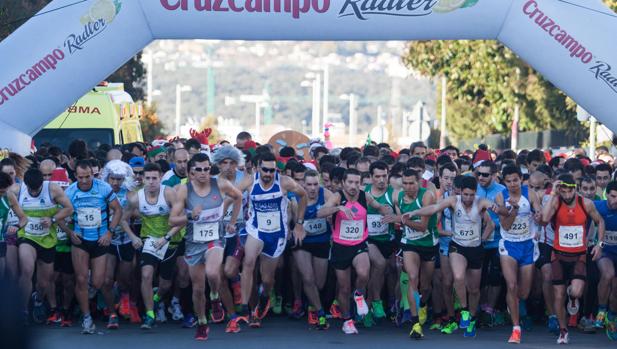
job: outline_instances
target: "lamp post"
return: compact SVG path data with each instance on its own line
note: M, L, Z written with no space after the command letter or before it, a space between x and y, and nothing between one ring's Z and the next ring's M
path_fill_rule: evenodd
M177 136L180 136L180 129L181 109L181 100L182 92L188 92L192 91L192 90L191 86L187 85L183 85L177 84L176 87L176 106L175 127L175 132Z
M354 143L354 139L357 132L357 114L356 110L357 106L357 96L352 93L349 94L345 94L338 97L343 100L349 100L349 131L348 142L351 147Z

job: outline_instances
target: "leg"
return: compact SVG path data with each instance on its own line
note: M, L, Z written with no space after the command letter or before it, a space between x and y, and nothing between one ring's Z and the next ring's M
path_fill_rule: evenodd
M205 292L205 288L206 266L205 264L200 263L193 266L188 267L189 271L190 279L192 283L192 298L194 311L197 316L199 321L205 324L207 321L205 310L206 305Z
M566 296L566 286L562 284L554 285L553 284L554 304L555 310L558 318L560 329L567 329L567 322L565 306L564 307Z
M531 289L533 278L535 265L531 264L524 266L520 267L518 273L518 297L522 300L526 300L529 296Z
M74 267L76 284L75 287L75 294L82 314L86 315L90 314L89 308L88 287L89 270L90 258L89 253L82 249L74 246L71 250L73 266Z
M314 272L316 286L319 291L322 291L324 288L327 280L328 274L328 261L326 258L322 258L312 257L313 270L313 274Z
M601 258L597 263L600 273L600 280L598 284L598 301L600 306L606 306L608 303L611 287L612 280L615 278L615 270L613 261L609 258Z
M210 288L210 292L213 294L219 294L221 288L222 278L221 268L223 260L224 254L224 250L221 248L214 248L206 251L206 275Z
M519 311L519 300L518 277L518 262L511 257L507 256L501 256L500 258L503 274L506 281L507 289L507 295L506 297L507 305L511 315L513 326L520 326Z
M551 263L546 263L548 264L543 265L541 269L542 285L542 291L545 302L546 307L549 315L555 315L554 298L552 282L552 278Z
M383 286L385 277L385 273L387 264L387 260L383 256L377 245L369 244L368 247L370 263L370 275L368 295L367 300L368 302L381 300L381 293Z
M19 266L20 264L19 284L22 294L22 305L24 310L28 309L29 302L32 292L32 278L34 273L35 263L37 257L37 253L34 247L27 243L23 243L19 245Z
M318 288L315 277L316 273L313 267L312 255L308 252L303 250L297 250L292 253L299 272L302 278L302 283L304 291L309 302L316 310L321 310L322 306Z
M146 312L154 312L153 289L153 284L154 266L150 265L144 265L141 269L141 290L142 298ZM153 313L150 314L153 315Z
M45 299L48 295L49 290L54 287L55 285L52 287L52 282L54 271L54 263L45 263L41 261L37 261L37 277L36 288L38 293L41 300Z
M467 288L469 301L468 302L470 314L475 318L478 309L480 298L480 286L481 282L482 270L480 269L469 269L466 274Z
M7 275L10 280L17 280L19 276L20 266L19 262L19 258L18 247L15 245L7 245L6 260L6 265Z
M420 304L416 304L415 295L414 295L418 290L420 267L420 257L417 253L409 251L405 251L403 254L403 264L405 272L408 274L408 289L407 296L410 308L411 313L413 317L418 317L418 313L417 309Z
M350 309L351 280L351 268L340 270L336 270L336 276L338 288L337 298L344 320L351 318Z
M453 287L453 276L452 269L450 263L449 256L440 255L440 259L442 278L442 291L444 303L446 308L448 317L453 319L455 315L454 306L454 296L452 291Z
M110 314L115 314L114 302L113 287L115 280L115 272L117 263L117 259L115 255L107 254L103 257L106 259L106 267L105 276L103 284L101 291L110 312Z
M263 287L263 295L269 295L275 284L275 276L281 257L275 258L260 258L260 270L261 280Z
M356 276L355 284L355 288L363 294L365 294L369 282L370 268L370 261L368 253L364 252L365 253L361 253L354 257L352 264L355 270Z
M452 268L452 274L454 281L454 290L463 309L467 310L469 306L467 302L467 286L465 280L467 273L467 259L462 255L458 253L450 253L450 268Z
M421 307L425 307L430 296L432 292L432 283L431 283L434 271L435 271L435 261L425 262L421 262L420 281L420 286L419 286L421 297Z
M259 257L263 248L263 242L251 236L248 236L245 246L245 255L243 263L241 282L242 300L242 305L248 305L254 285L254 275L257 258Z

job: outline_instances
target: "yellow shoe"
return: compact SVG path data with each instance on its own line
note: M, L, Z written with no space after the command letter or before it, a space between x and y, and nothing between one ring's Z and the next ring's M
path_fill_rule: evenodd
M409 335L410 337L410 338L418 340L418 339L422 339L424 337L422 327L419 323L415 323L412 327L412 329Z
M426 306L419 308L419 322L422 327L426 322L427 318L428 307Z

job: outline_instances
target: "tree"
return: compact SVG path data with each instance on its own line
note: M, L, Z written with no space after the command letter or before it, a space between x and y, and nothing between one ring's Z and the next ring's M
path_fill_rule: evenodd
M210 144L216 144L222 140L222 136L218 129L218 121L216 117L212 115L206 117L201 119L200 125L198 131L202 131L206 129L210 128L212 131L208 138Z
M149 142L153 140L163 136L163 125L157 115L156 111L157 109L155 103L150 107L144 106L143 114L140 120L143 136L145 141Z

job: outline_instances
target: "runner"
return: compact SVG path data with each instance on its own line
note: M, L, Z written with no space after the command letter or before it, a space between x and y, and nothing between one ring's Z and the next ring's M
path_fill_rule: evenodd
M355 287L353 294L358 316L362 317L368 314L369 309L364 297L370 274L370 259L368 255L368 247L367 210L369 206L374 208L382 215L392 215L392 207L380 205L377 201L360 190L361 173L354 169L349 169L344 172L342 179L343 189L334 194L317 213L317 218L333 217L334 226L332 246L330 252L330 262L336 272L338 291L337 298L344 322L342 329L345 334L358 334L357 330L351 316L349 297L352 293L351 284L351 266L356 272Z
M19 275L19 260L17 242L17 232L20 225L19 219L12 209L10 209L6 224L5 238L7 250L6 251L6 268L8 279L17 282ZM16 172L16 163L10 158L5 158L0 161L0 171L7 174L11 177L13 185L9 189L16 198L19 194L21 184Z
M63 227L64 220L57 220L60 227L68 233L74 247L71 251L76 280L76 287L75 294L83 316L82 327L82 334L94 334L96 330L89 308L89 279L92 288L98 291L102 286L106 272L106 253L111 241L113 231L117 228L122 217L122 209L118 200L110 185L93 177L91 163L87 160L82 160L77 162L75 169L76 182L71 185L66 191L66 195L70 200L74 209L73 220L74 228ZM113 304L106 304L110 314L110 318L116 313ZM115 212L113 219L109 219L109 211Z
M304 292L310 304L308 317L309 325L313 326L320 330L324 330L330 328L323 308L320 293L324 288L328 272L328 260L330 248L331 227L326 218L317 218L317 213L332 196L331 192L319 185L319 174L313 170L307 170L304 175L303 186L307 194L307 207L303 218L304 222L303 226L307 236L293 249L293 255L301 275Z
M599 308L596 317L595 328L601 328L606 327L606 335L613 341L617 340L617 303L611 301L609 309L609 298L611 294L617 293L617 289L611 284L614 280L617 266L617 182L613 181L606 186L606 201L596 201L595 205L599 213L605 221L606 228L604 242L600 241L600 245L603 245L602 254L600 258L597 262L600 272L600 281L598 285L598 292Z
M288 205L287 192L292 192L296 194L299 201L297 212L299 216L304 216L307 201L304 189L289 177L282 176L277 172L275 155L269 153L259 154L258 165L258 170L252 180L247 182L248 186L238 188L242 191L250 190L250 203L249 218L246 225L248 236L245 246L245 257L243 262L241 283L242 303L239 316L230 320L232 328L237 327L239 319L247 322L251 321L255 327L259 327L259 323L267 314L270 307L270 292L274 285L276 268L279 262L279 258L285 250L288 232ZM249 299L253 290L255 266L259 257L262 286L259 289L257 308L249 315ZM302 220L298 220L293 231L294 239L298 244L305 236ZM238 329L230 332L238 332Z
M605 229L605 223L591 200L582 197L576 191L576 182L571 174L562 174L554 186L555 190L554 195L548 205L544 208L542 218L545 223L551 222L555 232L555 237L551 261L555 307L560 327L560 332L557 344L569 344L569 335L567 325L566 313L563 305L568 295L568 312L577 314L579 306L579 299L583 294L586 280L587 238L590 219L598 226L598 241L604 241ZM599 244L592 251L593 261L600 259L603 244Z
M135 235L128 223L131 217L141 217L141 228L140 235L143 241L143 245L139 258L139 264L141 268L141 291L146 313L143 320L141 328L145 330L151 329L155 322L155 309L159 309L160 302L171 290L175 268L178 248L182 238L179 234L180 227L170 227L168 222L172 204L177 199L175 190L161 184L162 171L158 164L147 164L144 168L144 188L136 192L128 193L128 207L123 218L125 222L123 226L129 234ZM157 269L159 277L158 290L154 295L153 288L153 279Z
M540 221L541 205L534 191L529 191L527 186L522 186L523 176L519 167L508 165L502 171L502 176L506 189L496 196L495 202L499 209L501 239L499 243L499 248L501 267L507 286L506 302L512 319L513 329L509 342L519 344L521 340L521 328L520 318L526 316L525 302L530 292L534 269L534 263L537 259L539 254L531 226L532 220Z
M185 259L189 267L189 272L193 290L193 300L194 310L198 318L198 325L195 340L207 340L209 331L205 309L206 304L205 291L206 276L210 287L210 295L213 319L224 319L225 315L219 294L222 277L222 266L225 240L223 231L224 201L223 194L234 201L230 222L225 228L230 234L235 233L236 225L236 220L242 204L242 193L224 178L210 178L211 167L209 157L204 154L195 154L188 163L191 179L188 184L179 186L176 199L173 204L170 220L171 225L177 227L187 226Z
M371 303L371 310L370 314L378 320L386 317L381 296L388 264L395 250L395 245L394 241L395 235L393 224L382 224L383 216L376 210L368 206L367 224L369 237L368 242L371 269L369 283L368 301ZM371 176L371 183L366 187L365 192L369 193L374 199L382 205L387 205L394 208L394 201L393 197L394 189L388 185L388 175L389 169L387 164L382 161L376 161L370 165L369 172Z
M474 177L466 176L461 179L461 195L451 196L432 206L418 207L413 211L404 213L408 217L420 216L429 217L448 208L453 211L452 220L453 225L452 238L449 248L449 257L454 279L454 288L462 308L459 327L466 330L464 337L476 337L476 313L479 307L480 295L480 288L484 250L482 246L482 240L486 239L494 230L494 224L487 212L495 205L490 201L476 197L478 182Z
M6 256L7 250L6 233L8 226L9 211L12 210L15 212L19 213L19 215L16 214L20 222L20 226L26 224L27 220L18 204L17 198L11 190L13 184L13 180L10 175L4 172L0 172L0 279L4 279L5 276L8 275L8 270Z

